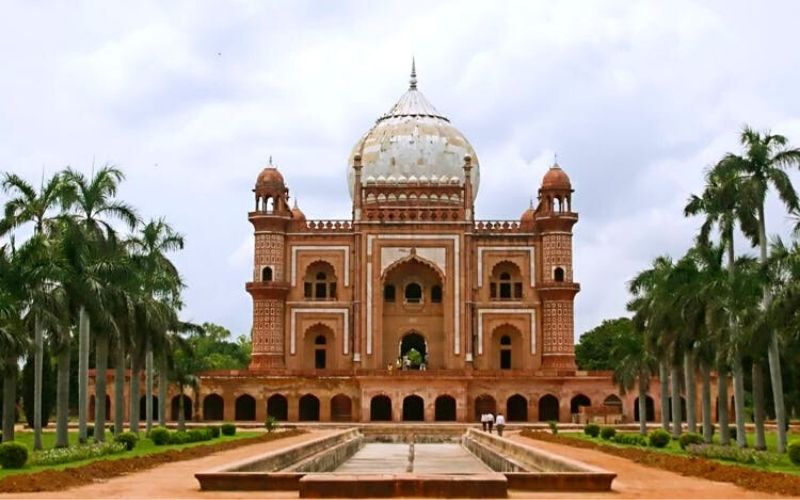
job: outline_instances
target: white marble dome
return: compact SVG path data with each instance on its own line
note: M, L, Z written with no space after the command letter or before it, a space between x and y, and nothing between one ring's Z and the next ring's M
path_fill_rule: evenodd
M454 182L464 183L464 156L468 154L472 157L472 169L473 197L477 194L479 182L479 164L477 156L469 141L450 123L449 119L437 111L417 88L415 71L412 65L411 83L409 89L389 111L378 119L375 124L355 145L348 160L348 184L351 198L354 192L353 157L360 153L362 160L362 184L372 177L379 182L406 182L410 179L441 179L441 183Z

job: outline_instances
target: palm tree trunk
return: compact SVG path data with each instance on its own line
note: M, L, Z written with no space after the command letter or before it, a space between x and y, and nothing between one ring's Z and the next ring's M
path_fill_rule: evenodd
M696 380L693 353L689 349L684 355L684 372L686 389L687 411L687 416L688 432L697 433L697 419L696 396Z
M124 403L125 371L125 352L124 337L120 333L117 344L117 349L116 353L117 357L115 364L115 371L114 404L115 408L114 415L114 431L116 436L124 431Z
M13 441L15 436L14 429L16 421L16 397L17 375L17 357L12 354L6 354L3 384L3 413L2 442Z
M55 448L64 448L69 446L68 432L69 404L70 360L71 356L68 333L67 333L65 342L57 356L58 363L57 386L56 436Z
M712 443L712 438L713 427L712 418L711 389L710 371L710 367L703 363L701 367L702 385L702 423L704 442L707 443Z
M151 343L148 336L146 348L145 367L145 375L146 417L146 432L149 434L152 429L153 419L153 355Z
M132 352L131 359L130 397L129 420L130 431L138 434L140 429L139 421L140 413L140 369L139 364L136 360L134 355Z
M735 415L736 425L736 436L737 446L741 448L747 447L745 420L745 399L744 376L744 370L740 353L737 351L734 355L732 370L733 371Z
M765 431L765 411L764 398L763 375L763 369L760 362L754 360L752 368L753 400L753 408L756 434L754 447L759 450L766 450Z
M719 362L717 370L718 384L717 412L720 431L720 443L723 445L728 445L730 441L728 405L729 405L728 388L728 381L727 368L724 362Z
M770 336L767 350L774 405L777 423L777 453L785 453L787 441L787 433L785 403L783 390L780 353L780 349L775 331L769 331ZM767 243L763 202L759 207L758 215L759 225L760 261L762 265L766 265L767 257ZM764 288L763 307L765 311L769 309L772 298L768 287Z
M673 365L671 369L671 393L672 423L672 436L675 438L679 438L682 430L682 414L681 410L680 381L679 375L680 365Z
M78 390L79 441L84 444L87 440L88 387L88 376L90 329L90 320L85 307L81 306L79 316L79 333Z
M661 422L662 428L666 431L670 430L669 421L669 373L667 369L666 361L661 360L659 364L660 401L661 411Z
M106 396L107 392L106 388L109 339L108 334L98 336L96 340L96 355L95 402L95 410L94 437L96 441L100 442L104 441L105 435L106 409Z
M159 380L158 382L159 396L158 407L159 407L158 418L160 427L165 427L167 418L166 413L167 405L166 401L168 396L167 391L168 386L167 367L167 359L165 355L161 355L159 358Z
M179 390L178 421L178 430L181 431L185 430L185 425L184 402L184 397L183 392L184 388L182 384L178 385Z
M638 385L639 389L638 408L639 406L639 420L640 432L643 436L647 436L647 414L646 409L648 382L645 372L640 372Z
M43 356L43 349L44 345L43 334L43 328L40 317L37 313L34 318L34 446L34 450L40 450L43 448L42 441L42 389L43 365L44 361Z

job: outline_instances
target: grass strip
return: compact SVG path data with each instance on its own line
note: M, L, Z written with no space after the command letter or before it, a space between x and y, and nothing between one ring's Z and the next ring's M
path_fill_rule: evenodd
M651 451L640 448L608 445L577 438L527 430L520 431L520 435L527 438L580 448L596 450L630 460L640 464L665 470L687 476L692 476L714 481L731 483L749 490L792 496L800 496L800 476L785 473L754 469L743 465L721 463L703 458Z
M131 456L112 456L105 459L101 458L81 465L69 465L27 473L19 473L8 476L0 480L0 493L42 492L68 489L135 472L151 469L163 464L199 458L218 452L249 445L268 442L303 434L306 431L295 429L238 439L233 439L223 442L212 442L183 447L178 449L169 448L162 452L154 451L145 455Z

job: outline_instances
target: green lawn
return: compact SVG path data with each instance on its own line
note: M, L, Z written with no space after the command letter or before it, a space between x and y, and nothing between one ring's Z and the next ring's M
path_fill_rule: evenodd
M157 454L172 450L176 450L203 445L208 445L248 438L263 435L263 432L249 431L237 431L236 436L221 436L210 441L190 443L179 445L171 445L157 446L149 439L144 437L146 433L142 432L134 450L110 456L84 460L52 466L27 466L21 469L12 470L0 469L0 479L11 475L38 472L44 470L61 470L72 467L76 467L100 460L113 460ZM33 447L33 432L15 432L15 440L26 445L30 451ZM55 441L55 432L44 432L43 437L43 444L45 448L52 448ZM78 440L78 432L70 432L69 439L70 444L76 444ZM106 439L113 439L112 433L106 433Z
M618 448L633 448L644 449L648 451L671 454L682 456L690 456L689 453L681 449L678 440L671 440L667 447L661 449L649 446L645 448L637 446L620 444L613 441L607 441L600 438L592 438L582 432L563 432L558 434L560 435ZM792 464L788 457L788 454L779 455L780 459L778 463L770 465L740 464L737 462L717 460L717 462L725 464L736 464L755 469L776 472L783 472L796 475L800 475L800 466ZM777 434L774 432L766 432L766 439L768 451L775 453L777 440ZM790 431L789 436L789 442L800 439L800 434ZM754 434L748 433L747 437L748 445L752 448L754 440ZM713 437L714 443L719 444L719 436L716 432Z

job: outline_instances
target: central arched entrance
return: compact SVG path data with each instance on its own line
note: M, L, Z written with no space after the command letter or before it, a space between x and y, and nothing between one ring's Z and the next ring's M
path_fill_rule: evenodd
M424 337L420 334L416 332L410 332L402 337L399 348L399 355L404 369L419 369L426 363L428 351L427 347L427 343Z
M370 421L392 421L392 405L391 400L388 396L382 395L377 395L372 398L370 402Z
M402 417L403 421L424 421L424 401L420 396L412 395L403 399L403 408Z

